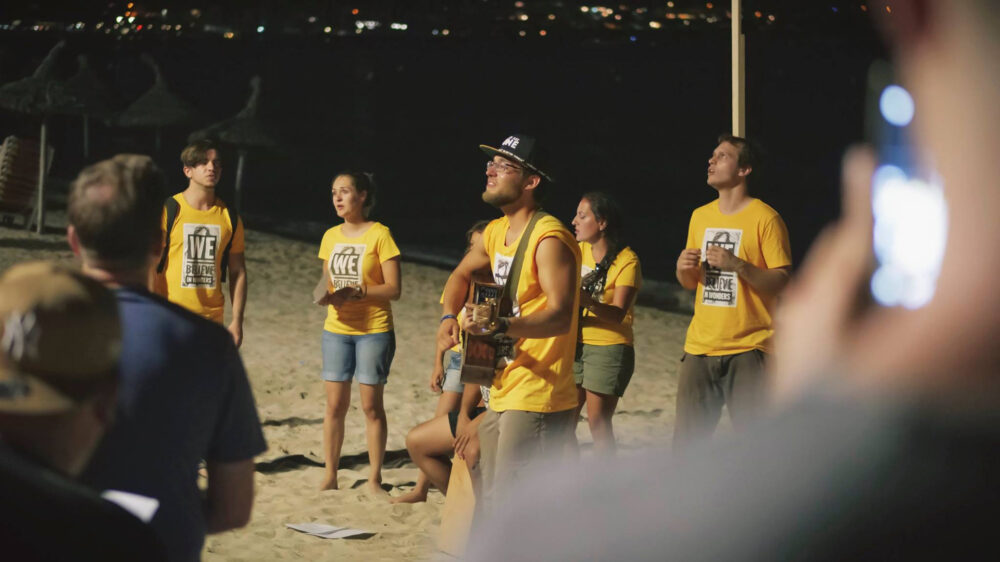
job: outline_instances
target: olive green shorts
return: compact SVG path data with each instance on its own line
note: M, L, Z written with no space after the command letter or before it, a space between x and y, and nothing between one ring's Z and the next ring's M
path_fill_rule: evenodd
M635 358L634 349L631 345L620 344L601 346L585 344L578 344L574 365L574 375L576 384L581 385L584 389L597 393L622 397L634 371Z

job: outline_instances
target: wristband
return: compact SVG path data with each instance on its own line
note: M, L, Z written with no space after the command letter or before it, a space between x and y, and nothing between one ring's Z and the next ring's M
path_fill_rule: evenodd
M510 319L507 317L498 317L496 321L495 327L491 334L496 335L502 335L506 333L509 329L510 325Z
M446 314L441 317L441 318L439 323L443 322L448 319L455 319L457 322L457 316L453 314Z

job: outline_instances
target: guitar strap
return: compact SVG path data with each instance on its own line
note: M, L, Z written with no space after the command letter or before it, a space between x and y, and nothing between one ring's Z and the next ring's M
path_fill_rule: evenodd
M515 340L504 334L488 336L492 343L474 342L471 336L463 339L461 382L468 384L476 384L490 387L497 371L503 369L514 357ZM497 297L501 308L497 312L499 316L508 316L513 314L513 303L528 244L536 224L541 219L548 214L538 209L533 215L525 227L511 263L511 267L507 278ZM467 363L468 354L473 345L482 352L481 346L486 346L492 349L493 364L489 367L482 365L471 365ZM506 311L503 307L510 307ZM477 336L476 341L481 337Z
M522 268L527 247L534 228L538 221L549 214L539 209L532 216L522 233L520 241L511 264L510 272L502 291L500 302L505 302L513 304L516 298L519 278Z

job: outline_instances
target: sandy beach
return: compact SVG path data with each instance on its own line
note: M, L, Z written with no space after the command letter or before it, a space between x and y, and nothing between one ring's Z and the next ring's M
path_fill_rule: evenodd
M426 504L392 505L384 498L371 496L362 491L368 463L364 439L364 422L355 388L349 412L338 491L317 492L322 473L321 431L324 397L320 373L321 362L320 337L325 310L310 304L310 293L321 270L317 255L319 240L309 243L251 230L247 234L247 266L249 274L249 295L242 355L253 387L269 450L258 459L257 488L253 519L247 528L208 537L203 559L210 562L254 560L422 560L434 557L434 541L445 497L433 489ZM449 272L435 267L403 261L403 297L392 305L398 346L385 394L389 431L384 482L393 487L389 495L399 495L411 487L419 473L406 454L404 443L407 430L432 416L437 398L427 387L439 311L438 297ZM636 372L614 418L621 457L644 448L668 443L672 434L677 364L690 316L639 306L635 310ZM49 216L50 233L38 235L5 226L0 228L0 271L21 260L40 259L74 262L59 225L65 225L65 214L54 213ZM286 523L315 522L366 530L373 534L363 539L323 540L284 528ZM590 434L583 419L576 430L585 457L590 454Z

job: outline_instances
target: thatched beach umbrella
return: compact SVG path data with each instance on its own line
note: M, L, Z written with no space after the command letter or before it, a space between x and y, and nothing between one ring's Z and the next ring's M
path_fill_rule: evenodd
M155 81L152 87L134 101L115 119L115 123L122 127L155 128L155 152L159 153L161 145L161 128L186 124L197 120L197 112L194 107L170 92L159 66L150 55L144 54L141 58L143 62L151 67L155 76Z
M237 148L238 156L235 183L235 199L234 204L237 212L241 212L242 180L247 150L253 148L266 148L276 146L276 142L267 132L263 124L257 116L261 86L261 80L259 76L255 76L250 81L251 93L244 108L234 117L215 124L194 133L189 136L190 141L206 138L218 139Z
M47 168L47 122L50 115L64 112L74 104L63 82L55 78L54 69L56 58L65 45L65 41L61 41L52 48L32 75L28 77L0 87L0 107L20 113L41 116L39 162L36 211L37 223L36 231L41 233L44 225L44 191Z
M110 115L112 106L112 95L110 91L91 69L86 55L78 55L78 72L66 82L66 87L76 104L71 108L71 112L81 116L83 120L83 158L89 158L90 148L89 138L90 120L92 116L100 117Z

